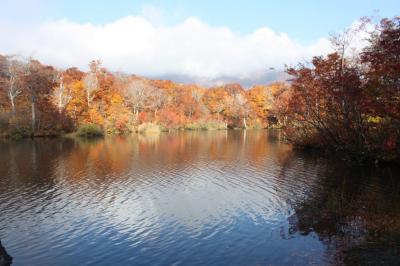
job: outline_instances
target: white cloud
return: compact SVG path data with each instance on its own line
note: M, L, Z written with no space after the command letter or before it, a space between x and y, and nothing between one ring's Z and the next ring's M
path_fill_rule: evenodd
M142 5L141 9L140 16L152 22L152 23L156 23L161 24L163 21L164 23L164 16L165 12L163 9L156 7L152 5Z
M277 33L266 27L260 28L249 34L239 34L226 27L213 27L196 18L188 18L181 23L171 26L166 26L153 21L162 19L161 14L156 10L148 8L142 11L148 15L124 17L111 23L102 25L82 24L67 20L50 21L24 27L0 26L0 36L8 36L0 41L0 53L31 55L45 63L62 67L77 66L85 70L88 62L93 59L101 59L106 67L112 70L122 70L129 73L144 75L180 74L200 77L213 78L224 75L231 76L248 76L254 73L258 73L271 67L281 69L284 64L294 64L315 55L327 53L330 49L329 41L324 38L317 40L309 45L303 45L292 39L286 33Z

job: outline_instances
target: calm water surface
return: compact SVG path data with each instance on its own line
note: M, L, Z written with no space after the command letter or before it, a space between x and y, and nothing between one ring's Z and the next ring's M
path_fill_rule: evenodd
M0 240L7 251L13 258L13 265L320 265L341 264L347 251L371 242L387 244L392 255L398 256L396 246L387 239L400 232L400 171L394 168L350 167L338 158L324 159L292 151L288 145L280 141L280 133L263 131L226 131L220 132L191 132L117 138L92 141L83 141L60 139L42 139L0 143Z

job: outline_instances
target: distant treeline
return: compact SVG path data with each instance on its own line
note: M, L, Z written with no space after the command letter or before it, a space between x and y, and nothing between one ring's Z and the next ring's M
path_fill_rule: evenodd
M50 66L43 65L37 60L11 56L0 56L0 128L2 136L43 136L58 135L75 131L80 125L93 124L99 126L108 134L124 134L136 131L141 124L148 123L158 124L164 130L179 129L191 129L264 128L277 122L272 113L274 99L289 88L285 83L277 83L267 86L255 86L247 91L238 84L232 84L210 88L206 88L195 85L180 84L165 80L153 80L121 73L113 73L102 67L99 60L89 62L90 70L85 73L76 68L60 70Z

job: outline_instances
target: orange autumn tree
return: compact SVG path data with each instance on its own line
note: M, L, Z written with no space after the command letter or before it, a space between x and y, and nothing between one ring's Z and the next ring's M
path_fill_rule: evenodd
M206 91L203 96L202 100L205 105L208 109L212 115L216 116L217 120L220 121L222 112L227 108L227 100L229 95L227 91L222 87L215 87L217 88L212 88Z
M254 111L254 115L256 115L258 120L261 121L263 127L265 127L272 123L273 124L278 122L277 117L273 110L275 106L275 102L277 101L279 96L288 88L287 84L281 82L277 82L269 85L257 85L251 88L247 92L247 97L249 101L250 105Z

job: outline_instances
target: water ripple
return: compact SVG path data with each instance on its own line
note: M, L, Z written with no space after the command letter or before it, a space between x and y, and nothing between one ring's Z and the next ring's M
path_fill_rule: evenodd
M129 264L142 265L250 265L269 264L280 265L329 264L335 254L304 223L310 219L303 211L310 206L318 206L328 199L334 208L342 203L331 200L339 191L340 187L332 176L348 173L345 167L340 171L329 171L329 162L297 154L291 151L288 145L270 140L267 132L249 132L245 136L240 132L165 134L150 140L142 136L134 136L116 141L109 139L92 142L76 142L72 140L45 140L32 143L10 144L0 146L0 158L8 158L0 168L0 239L14 259L15 265L125 265ZM391 189L370 178L364 178L357 182L364 192L377 197ZM366 221L352 219L342 228L358 236L365 235ZM48 141L54 141L60 148L53 152L43 148L53 144Z

